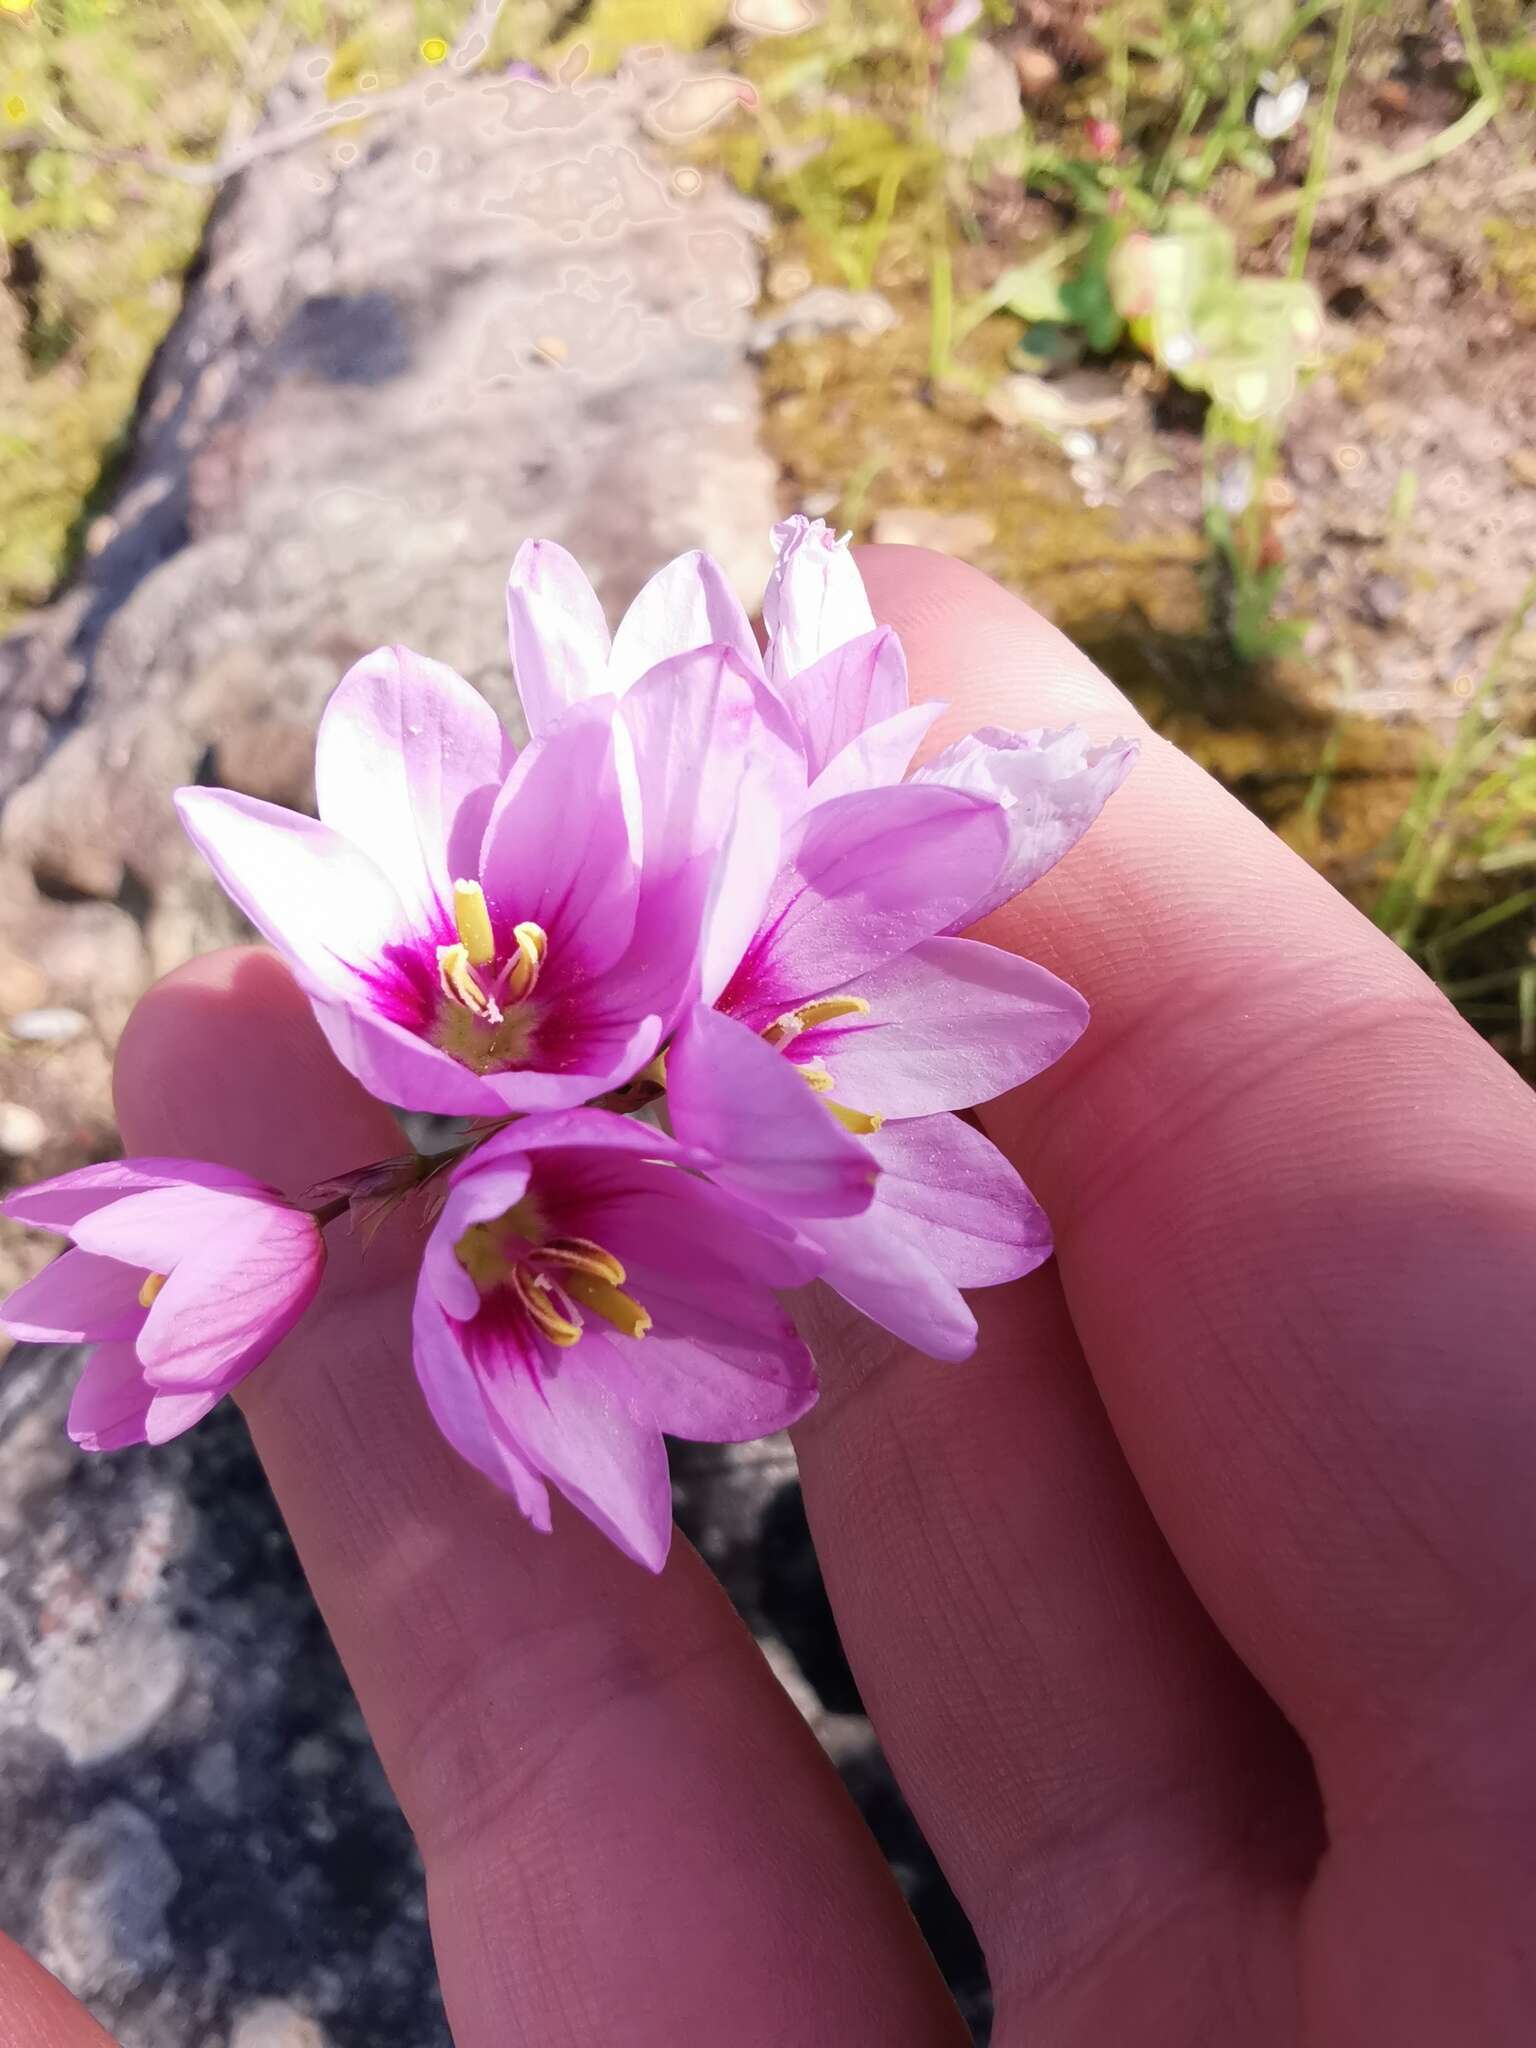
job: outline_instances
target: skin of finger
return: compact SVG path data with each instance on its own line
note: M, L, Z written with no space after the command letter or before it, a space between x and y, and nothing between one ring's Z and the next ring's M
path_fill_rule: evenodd
M111 2038L53 1976L4 1935L0 1933L0 2048L116 2048Z
M610 2038L646 2048L708 2033L751 2045L817 2038L931 2047L961 2039L958 2021L873 1843L821 1753L698 1559L679 1541L666 1572L652 1579L557 1504L554 1536L539 1538L500 1495L437 1439L409 1369L407 1318L413 1245L400 1225L364 1250L341 1240L312 1316L248 1383L244 1405L258 1450L427 1865L433 1928L451 2023L460 2048L574 2048ZM288 974L266 954L242 952L196 963L150 992L131 1021L118 1058L118 1110L127 1148L206 1157L239 1166L290 1192L400 1148L392 1123L335 1065Z
M978 1294L979 1349L963 1367L939 1367L877 1331L819 1290L800 1309L827 1380L823 1400L795 1433L809 1520L860 1692L903 1787L983 1943L996 1996L999 2044L1119 2040L1153 2008L1186 2017L1191 1979L1238 2039L1240 2018L1262 2010L1267 2021L1241 2035L1259 2046L1294 2026L1293 1914L1321 1838L1316 1789L1301 1745L1213 1628L1172 1560L1118 1451L1084 1365L1054 1271L1047 1267L1014 1286Z
M1054 1070L983 1115L1053 1214L1064 1290L1112 1425L1153 1512L1209 1612L1308 1740L1324 1782L1332 1844L1324 1884L1349 1892L1347 1843L1394 1842L1387 1889L1425 1929L1414 1959L1425 1992L1456 1975L1458 1932L1429 1861L1411 1868L1401 1832L1415 1813L1431 1817L1445 1869L1450 1829L1481 1830L1504 1897L1488 2025L1498 2027L1518 1964L1510 1905L1531 1899L1528 1817L1536 1557L1536 1393L1530 1336L1536 1317L1536 1116L1529 1093L1404 956L1193 764L1151 736L1139 764L1081 846L979 934L1043 961L1084 989L1095 1009L1088 1034ZM987 722L1023 727L1081 720L1098 739L1127 728L1127 706L1068 642L981 575L919 551L870 550L860 558L877 615L900 630L918 693L949 697L948 735ZM1416 2041L1445 2018L1423 2006L1403 2021ZM1353 1866L1380 1881L1380 1858L1364 1849Z

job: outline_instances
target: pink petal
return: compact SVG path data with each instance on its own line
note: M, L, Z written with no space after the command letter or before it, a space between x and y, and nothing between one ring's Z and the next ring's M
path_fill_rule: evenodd
M753 680L728 648L707 646L668 661L648 672L622 699L619 716L633 762L642 854L641 907L634 959L620 973L638 998L670 1020L691 997L702 970L701 953L717 963L721 949L735 946L728 973L757 924L773 871L762 862L748 865L740 856L761 843L761 821L778 819L777 803L744 794L743 781L757 727Z
M93 1164L12 1192L1 1205L5 1214L19 1221L66 1234L77 1219L121 1199L125 1194L188 1184L214 1189L237 1189L255 1193L271 1193L237 1170L204 1162L161 1157L138 1157Z
M480 843L494 797L516 757L499 720L485 699L451 669L401 647L380 648L350 669L332 696L321 719L314 767L321 820L364 852L392 884L415 927L430 932L450 899L454 879L477 876Z
M622 1159L605 1147L603 1152L565 1153L560 1162L564 1204L585 1218L582 1230L610 1248L644 1288L656 1287L669 1297L686 1298L694 1284L728 1290L744 1325L771 1313L772 1289L800 1286L816 1275L818 1254L793 1222L716 1183L650 1160Z
M625 613L614 635L608 671L608 688L620 695L657 664L709 645L729 647L749 673L761 673L761 657L745 611L718 564L705 553L694 551L681 555L651 577Z
M975 1345L975 1322L958 1289L1000 1284L1033 1270L1051 1254L1051 1236L1045 1216L1005 1157L980 1133L954 1116L942 1115L889 1124L866 1142L882 1169L875 1201L865 1216L813 1226L825 1254L824 1277L831 1286L873 1320L925 1354L951 1363L969 1356Z
M771 1342L760 1334L751 1343L724 1321L695 1314L694 1321L703 1325L695 1336L661 1336L661 1322L643 1339L610 1338L589 1328L580 1349L602 1353L604 1377L665 1433L697 1442L746 1442L792 1426L814 1406L819 1392L811 1354L797 1338L788 1316L778 1311L780 1326ZM653 1291L645 1296L646 1307L656 1314Z
M755 724L752 679L730 648L710 645L678 655L649 670L623 698L617 715L632 747L638 798L644 875L648 887L712 860L732 813Z
M770 780L749 770L740 787L735 810L726 827L714 865L708 897L701 916L701 936L698 966L698 993L703 1002L713 1004L734 975L761 923L781 863L785 812Z
M76 1249L68 1251L19 1288L0 1307L0 1323L17 1341L56 1342L132 1341L146 1318L138 1298L146 1270Z
M959 1291L877 1204L862 1217L830 1221L815 1228L824 1253L823 1278L834 1290L873 1321L925 1355L946 1362L959 1362L971 1356L976 1344L976 1321Z
M872 629L875 623L859 573L846 544L821 521L795 515L777 525L772 534L779 554L763 596L763 619L769 635L768 678L776 687L834 649Z
M654 1013L631 1020L622 983L616 980L613 988L582 1002L560 1056L541 1067L490 1074L486 1080L499 1101L501 1113L558 1112L588 1102L633 1079L657 1052L662 1040L662 1018Z
M446 1198L428 1239L422 1265L422 1286L429 1286L440 1308L460 1322L468 1322L478 1311L480 1297L473 1281L458 1261L454 1247L472 1225L499 1217L526 1193L531 1171L526 1154L516 1147L517 1125L492 1137L450 1172Z
M583 980L602 974L622 955L633 934L638 896L638 878L621 797L614 746L611 699L576 705L524 751L496 801L485 836L480 875L495 928L509 946L514 925L528 920L542 926L551 941L542 984L546 992L568 968Z
M628 1555L655 1573L664 1566L671 1538L671 1488L665 1448L659 1427L631 1407L625 1391L614 1390L604 1375L600 1356L586 1363L579 1344L548 1365L540 1381L519 1369L491 1373L483 1380L487 1407L515 1450Z
M209 1190L179 1182L128 1194L78 1220L73 1233L78 1246L144 1272L168 1272L185 1257L216 1253L224 1233L239 1234L285 1212L276 1203L248 1197L240 1191ZM305 1230L313 1230L312 1220L299 1216L298 1221Z
M376 1098L397 1108L459 1116L497 1116L505 1113L506 1104L489 1079L484 1079L433 1045L385 1017L335 1002L301 977L320 1027L337 1060Z
M1010 1162L982 1133L956 1116L944 1115L891 1122L866 1142L882 1169L876 1200L886 1226L912 1243L955 1285L966 1288L998 1285L1029 1273L1051 1255L1052 1241L1048 1220Z
M810 666L778 681L777 688L798 729L804 747L808 777L814 781L842 751L871 726L881 724L908 709L908 674L900 643L892 629L881 626L835 647Z
M417 1377L433 1420L446 1441L498 1489L511 1495L528 1521L543 1534L551 1529L549 1496L544 1484L492 1426L483 1391L423 1273L417 1292L413 1320L413 1353Z
M761 1028L798 1004L848 982L943 929L987 887L1003 855L1007 830L999 807L947 791L904 785L841 796L808 812L794 832L761 929L721 1000L724 1008Z
M769 1207L791 1215L848 1217L870 1205L874 1181L868 1151L828 1111L786 1058L737 1020L700 1006L692 1012L667 1054L668 1106L676 1135L715 1159L715 1177Z
M68 1436L81 1448L91 1452L106 1452L146 1441L146 1420L153 1397L130 1343L106 1343L95 1348L88 1357L72 1398L66 1424Z
M163 1445L202 1419L222 1398L220 1390L182 1394L157 1393L148 1383L131 1344L115 1343L98 1345L87 1360L71 1402L66 1428L73 1442L89 1452L105 1452L144 1442Z
M580 567L566 550L549 540L528 540L519 549L508 581L507 606L511 659L529 732L536 738L554 724L568 705L609 690L607 675L610 639L600 603Z
M1000 949L961 938L929 939L837 992L869 1002L869 1012L808 1031L792 1041L791 1058L823 1061L833 1074L835 1096L847 1104L895 1118L923 1117L988 1101L1042 1072L1070 1048L1086 1027L1089 1006L1079 993L1045 969Z
M915 772L914 782L963 788L1004 805L1008 831L1008 854L1000 870L952 928L974 922L1036 882L1082 837L1132 767L1138 749L1135 741L1119 740L1104 746L1090 746L1081 727L1012 733L987 727L955 743Z
M174 798L184 826L228 894L254 926L313 982L346 1000L367 1002L366 972L377 964L386 946L405 935L404 913L392 887L373 862L330 827L267 803L225 791L185 788Z
M137 1348L147 1376L163 1391L223 1390L258 1364L296 1323L313 1298L323 1270L324 1246L314 1219L294 1210L237 1196L184 1187L134 1195L81 1221L76 1230L83 1247L168 1276L137 1338Z
M204 1418L224 1396L224 1387L205 1391L173 1392L154 1391L150 1400L144 1422L144 1440L151 1445L161 1445L182 1434Z
M580 1345L584 1355L591 1344L606 1348L609 1373L622 1372L632 1406L670 1433L708 1441L740 1441L787 1426L812 1406L817 1393L813 1361L770 1288L803 1284L817 1268L815 1251L766 1237L756 1224L773 1224L727 1192L664 1167L642 1164L607 1191L589 1191L583 1206L588 1230L626 1266L626 1287L651 1315L653 1328L642 1340L611 1337L590 1319Z
M812 784L808 799L813 805L852 791L892 785L902 780L924 736L946 706L933 700L899 713L861 733L842 749Z
M471 1167L508 1162L514 1154L532 1154L560 1149L587 1150L667 1162L686 1167L702 1163L686 1144L645 1123L601 1109L576 1107L558 1114L532 1115L499 1133L475 1152L468 1167L458 1170L466 1176Z

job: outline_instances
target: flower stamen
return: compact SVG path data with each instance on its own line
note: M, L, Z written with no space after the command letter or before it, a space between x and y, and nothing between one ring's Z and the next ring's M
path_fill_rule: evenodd
M537 982L548 948L547 934L539 924L529 921L515 925L513 935L516 952L505 974L504 995L509 1002L521 1001L531 993Z
M536 1330L559 1349L576 1345L584 1331L583 1311L600 1316L624 1336L641 1339L653 1327L647 1308L622 1289L627 1274L622 1262L596 1242L576 1235L540 1239L541 1222L532 1204L526 1198L500 1218L472 1225L455 1243L455 1255L483 1298L502 1288L508 1288Z
M626 1270L618 1259L591 1240L578 1237L551 1238L540 1246L538 1256L542 1262L555 1264L568 1273L581 1273L614 1287L621 1287L626 1277Z
M578 1316L564 1314L555 1298L553 1286L548 1276L536 1273L528 1264L520 1263L511 1270L511 1284L513 1291L531 1322L552 1343L560 1348L570 1348L580 1340L583 1328Z
M870 1136L883 1128L884 1118L880 1113L858 1111L829 1098L825 1098L825 1106L842 1125L856 1136Z
M168 1275L152 1271L146 1276L138 1292L138 1301L140 1306L146 1309L150 1308L166 1284Z
M458 878L453 884L453 905L455 926L469 964L475 967L483 967L491 964L495 956L495 940L484 892L478 881Z
M817 1059L811 1062L795 1065L795 1071L799 1073L814 1093L826 1094L834 1085L833 1076L821 1060Z
M493 1027L502 1021L502 1012L495 1000L482 986L475 972L468 947L463 942L449 946L440 946L437 950L439 981L444 996L452 1003Z
M646 1309L632 1297L615 1286L584 1271L574 1270L563 1275L565 1291L582 1307L602 1317L626 1337L643 1338L652 1329L652 1318Z
M854 1016L869 1015L871 1005L865 998L853 996L830 996L814 1000L780 1016L761 1033L765 1041L778 1050L805 1031Z

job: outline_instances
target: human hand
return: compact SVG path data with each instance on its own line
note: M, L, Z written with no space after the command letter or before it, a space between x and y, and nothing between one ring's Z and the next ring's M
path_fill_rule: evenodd
M997 2043L1498 2043L1526 2038L1533 2001L1531 1601L1536 1587L1536 1398L1527 1333L1536 1321L1536 1114L1529 1096L1404 958L1187 761L1151 738L1136 772L1078 850L985 929L1082 986L1095 1006L1089 1034L1055 1069L981 1114L1053 1215L1058 1261L976 1301L983 1342L969 1365L935 1367L824 1300L811 1311L826 1392L797 1434L808 1513L846 1646L886 1753L982 1939L998 1997ZM254 1436L425 1859L448 2010L459 2048L754 2043L925 2048L964 2036L861 1821L699 1561L681 1545L654 1582L572 1514L544 1542L430 1430L409 1367L410 1248L384 1234L365 1255L338 1244L317 1311L243 1391ZM220 1159L292 1190L391 1150L390 1120L333 1062L285 970L248 952L194 964L148 996L123 1042L118 1103L128 1149ZM907 550L862 558L876 613L900 628L917 690L953 700L936 742L986 721L1126 730L1126 705L1058 635L969 570ZM0 1977L0 2038L71 2048L103 2037L22 1963Z

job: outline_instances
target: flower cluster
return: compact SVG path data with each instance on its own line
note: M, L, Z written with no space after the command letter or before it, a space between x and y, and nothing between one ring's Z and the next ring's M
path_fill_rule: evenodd
M71 1237L74 1248L9 1299L3 1320L14 1336L93 1343L69 1425L88 1450L165 1439L190 1426L266 1356L306 1309L322 1278L325 1225L382 1198L416 1200L429 1222L414 1305L414 1363L431 1416L453 1446L547 1531L552 1485L641 1563L659 1570L671 1535L664 1433L727 1442L784 1428L815 1402L815 1366L778 1294L817 1279L904 1341L944 1361L968 1356L976 1329L963 1292L1022 1276L1050 1253L1047 1221L1007 1161L960 1112L1030 1079L1073 1044L1088 1018L1082 997L1039 966L956 934L1042 875L1084 832L1131 765L1130 744L1091 748L1080 731L977 732L910 771L937 704L910 705L901 645L874 621L852 555L819 521L784 521L763 606L765 647L711 558L686 554L653 577L611 635L575 560L548 541L522 547L507 591L511 654L530 738L517 752L486 700L448 668L394 647L351 669L323 713L316 754L317 820L224 790L184 789L176 799L185 828L235 902L292 967L339 1062L387 1104L466 1120L448 1157L385 1162L293 1201L220 1166L156 1158L90 1168L13 1195L10 1215Z

